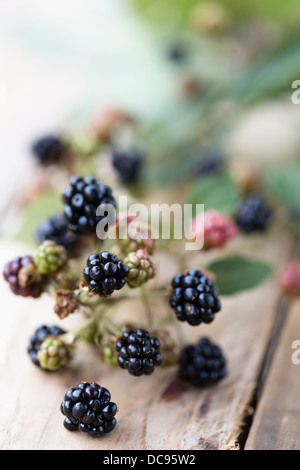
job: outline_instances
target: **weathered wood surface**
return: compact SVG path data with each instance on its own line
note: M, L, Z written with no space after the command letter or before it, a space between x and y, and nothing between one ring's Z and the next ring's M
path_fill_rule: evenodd
M46 297L36 300L14 297L1 279L2 318L0 339L6 350L6 357L2 359L0 379L0 399L2 403L0 449L226 449L239 449L245 422L252 412L251 404L260 374L276 316L279 299L276 276L259 287L230 298L223 298L223 307L213 324L196 327L182 326L188 343L202 336L208 336L222 346L228 360L229 376L213 388L202 390L181 386L176 383L176 367L158 370L150 377L134 378L121 369L113 369L101 363L96 351L82 343L71 364L66 369L56 374L46 373L33 366L26 352L28 339L37 326L43 323L59 325L67 329L77 324L80 319L77 313L61 322L53 313L53 301ZM113 399L118 405L118 424L114 432L96 441L80 433L69 433L62 425L63 417L58 409L66 389L82 380L95 381L110 389ZM234 247L234 251L247 252L251 256L263 257L281 265L293 255L294 240L288 233L275 231L267 237L254 239L252 247L242 238ZM177 269L169 254L158 257L160 278L170 279ZM146 322L142 306L127 304L122 309L121 315L140 324ZM0 249L0 260L1 264L14 255L24 253L24 247L2 243ZM282 404L281 391L267 387L263 401L267 401L266 393L273 394L269 401L276 407L276 399ZM296 395L299 384L295 374L290 376L288 386L294 390L289 392ZM203 265L205 258L201 253L192 260L191 267ZM272 380L271 385L278 379L278 387L286 387L281 375L284 365L283 361L281 371ZM293 415L296 404L286 409L287 416L296 425ZM164 314L168 306L158 302L156 314ZM274 435L270 433L270 444L266 435L264 441L266 446L273 446ZM264 427L264 407L260 412L260 429ZM283 360L290 360L289 348ZM257 439L251 438L250 443L257 445ZM284 439L278 446L287 444Z
M279 342L274 355L269 372L263 388L263 392L260 398L253 422L245 448L247 450L299 450L300 446L299 424L300 408L299 398L300 390L300 378L299 349L299 344L293 344L297 347L292 348L293 343L300 340L300 301L295 301L292 305L288 313L287 318L280 335ZM294 362L291 358L294 353Z

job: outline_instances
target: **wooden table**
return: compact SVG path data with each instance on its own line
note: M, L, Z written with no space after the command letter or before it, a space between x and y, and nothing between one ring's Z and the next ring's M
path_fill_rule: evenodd
M60 322L53 312L53 300L45 296L38 300L20 298L12 295L4 281L0 282L2 304L0 398L2 402L0 448L5 449L212 449L297 449L300 445L298 417L300 382L299 366L292 364L292 342L300 338L299 301L290 304L280 297L275 276L259 287L222 300L224 307L213 324L197 327L184 326L186 341L191 342L201 336L208 336L223 347L229 363L229 376L215 387L201 390L183 386L176 381L176 367L157 370L150 377L136 378L121 370L112 368L102 363L96 351L86 344L81 344L69 367L55 374L46 373L34 367L25 351L29 337L39 324L59 324L64 328L72 328L79 320L77 313ZM59 407L66 388L83 380L96 381L110 389L113 399L118 405L118 425L113 433L106 435L104 439L95 440L79 433L70 433L64 429ZM296 241L289 233L272 231L267 237L258 238L250 249L243 239L235 243L234 250L254 255L259 250L265 259L276 260L280 265L293 256ZM157 255L160 279L172 276L178 268L170 255L163 251ZM0 260L2 264L14 255L26 252L27 247L2 241L0 248ZM145 324L143 307L127 303L122 308L122 315ZM199 254L194 263L203 262L203 255Z
M0 389L1 419L0 448L5 450L18 449L228 449L300 449L299 416L300 366L292 363L292 342L300 338L300 301L289 303L280 296L275 275L259 287L222 300L223 307L213 324L194 328L183 325L186 341L191 342L204 334L221 345L228 359L229 376L213 388L201 390L181 386L176 380L176 367L156 370L152 376L136 379L120 369L113 369L101 362L96 352L89 345L81 344L69 367L56 374L45 373L32 365L26 351L29 336L41 324L58 324L67 329L73 327L79 320L77 313L60 323L53 311L53 300L45 296L37 300L13 296L4 280L0 278L1 310L0 349ZM60 128L80 98L84 102L84 90L89 89L94 68L77 67L71 62L39 57L29 52L28 45L30 38L29 31L20 29L27 38L27 49L11 41L1 42L2 61L4 74L0 79L7 84L7 101L0 104L1 167L0 210L2 226L0 246L0 266L16 255L25 254L33 248L12 242L11 233L17 220L16 208L21 190L27 184L32 168L32 162L28 152L28 142L41 132ZM69 433L62 425L63 417L58 409L66 388L83 380L96 381L111 390L113 400L118 404L118 424L114 432L99 441L78 433ZM280 266L295 255L296 242L290 233L281 230L256 239L250 244L242 239L229 249L273 261ZM160 279L170 279L177 271L176 263L168 253L158 253L157 258ZM145 322L142 306L134 307L127 303L121 314ZM0 21L5 33L14 25L16 10L12 9ZM200 254L192 261L201 266L206 258ZM80 2L84 13L87 2ZM81 18L77 18L77 26L81 26ZM161 305L161 309L167 309L168 305ZM31 1L36 6L41 2Z

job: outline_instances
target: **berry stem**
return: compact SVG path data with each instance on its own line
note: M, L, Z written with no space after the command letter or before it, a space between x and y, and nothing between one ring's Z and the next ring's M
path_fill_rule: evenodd
M112 335L117 338L122 334L122 329L117 327L117 326L106 317L102 317L100 321L100 322L104 327L105 330Z
M147 292L142 286L140 289L140 297L144 305L147 318L149 326L152 326L154 322L152 310L150 305L149 300L147 293Z

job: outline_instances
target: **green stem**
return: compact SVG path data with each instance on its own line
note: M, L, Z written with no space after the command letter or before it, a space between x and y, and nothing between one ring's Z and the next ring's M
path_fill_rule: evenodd
M145 307L145 311L147 318L149 326L152 326L154 322L152 310L150 305L148 297L147 292L142 286L140 289L140 296L143 303Z

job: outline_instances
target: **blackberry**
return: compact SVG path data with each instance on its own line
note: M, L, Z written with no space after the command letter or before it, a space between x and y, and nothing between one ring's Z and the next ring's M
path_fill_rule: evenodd
M252 194L242 201L238 208L235 216L235 220L237 225L243 232L247 233L251 233L257 231L263 231L267 228L272 212L270 208L266 202L261 195L257 194Z
M37 248L34 260L34 262L40 272L45 275L55 273L66 264L67 260L67 254L65 248L61 246L50 240L46 240Z
M196 345L187 345L184 349L179 362L179 376L184 380L191 383L196 386L201 387L209 386L214 384L223 378L227 375L226 360L220 347L211 342L209 339L204 337L200 339Z
M135 331L131 329L124 331L121 337L117 342L115 347L118 358L118 365L123 369L127 369L131 375L138 376L145 375L149 375L154 372L155 366L159 366L163 362L163 357L159 350L160 344L159 340L155 337L151 337L148 331L140 328Z
M98 216L96 215L97 209L100 205L110 205L116 208L116 202L113 196L111 188L99 182L94 177L89 177L73 176L70 181L70 185L63 193L62 198L65 205L64 212L64 216L68 224L71 231L76 234L90 234L94 232L98 223L106 216L104 215Z
M49 326L43 325L38 327L34 334L31 336L29 344L27 348L27 351L32 361L36 366L40 367L40 363L38 359L37 360L37 355L39 351L42 344L46 338L50 336L56 338L66 333L64 330L56 326Z
M48 336L42 343L39 350L37 354L37 358L39 362L41 367L46 370L55 371L60 369L67 364L70 358L70 352L69 348L65 342L58 338L50 336Z
M126 281L129 286L133 288L138 287L144 284L155 276L155 268L152 257L151 257L146 250L141 249L134 252L130 252L123 261L128 266L129 270L128 275Z
M70 387L66 392L60 408L63 415L65 416L64 425L67 430L73 431L78 430L87 434L93 437L100 437L104 434L112 431L116 424L117 405L111 401L111 394L107 389L93 382L81 382L75 387Z
M65 144L64 144L59 136L53 135L47 135L41 138L40 138L33 143L32 147L32 151L35 156L41 165L46 165L56 163L58 163L64 154L66 150Z
M105 251L99 254L95 253L88 257L86 269L84 267L82 278L82 287L87 286L90 291L95 294L98 294L105 297L111 295L116 290L122 289L125 285L125 279L128 275L129 269L127 265L118 259L116 255L109 252Z
M187 58L187 52L185 46L181 44L177 43L171 45L167 52L167 53L169 60L177 64L182 64Z
M42 220L37 227L35 231L35 237L39 245L46 240L50 240L56 243L56 244L64 247L68 254L71 254L74 250L79 239L79 237L70 231L69 227L64 218L61 214L56 214Z
M224 156L220 154L217 150L213 149L205 149L202 153L198 159L196 159L193 170L193 174L199 176L205 176L210 175L221 172L225 170L225 165Z
M21 257L17 257L7 263L4 268L3 274L4 278L9 284L11 291L16 295L20 295L24 297L32 297L36 298L40 296L42 292L44 284L44 280L41 273L38 270L34 263L34 259L30 256L25 256Z
M113 166L117 172L119 177L123 183L128 184L132 183L136 183L139 179L141 171L142 157L141 153L135 150L130 149L124 150L118 150L114 149L113 152L113 161L112 159Z
M122 220L122 215L117 223L118 233L118 246L125 257L128 253L136 251L140 249L146 250L150 255L152 255L157 245L157 237L152 227L147 223L142 222L137 218L129 219L130 215L127 219ZM124 222L128 222L125 225Z
M190 325L194 326L198 325L202 322L207 323L211 323L214 319L216 313L220 311L221 305L220 301L218 297L218 292L215 283L210 279L204 275L202 271L198 270L191 270L184 274L179 274L174 277L172 281L172 285L173 289L171 295L170 302L170 306L174 309L177 319L181 321L187 321Z

